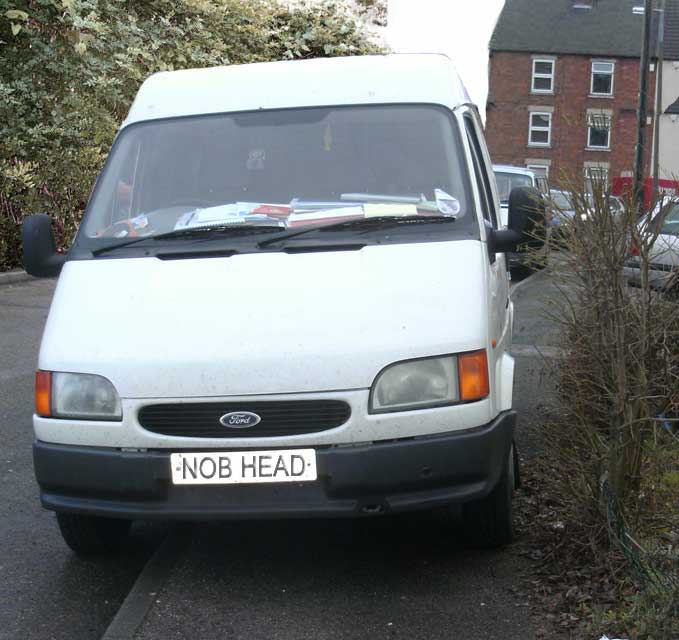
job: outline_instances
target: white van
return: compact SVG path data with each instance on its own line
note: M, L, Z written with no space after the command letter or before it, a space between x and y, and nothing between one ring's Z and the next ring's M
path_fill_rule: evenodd
M679 287L679 200L676 196L658 203L650 213L642 218L638 224L640 237L653 237L657 234L655 241L651 244L648 254L648 274L649 286L670 295L677 295ZM629 284L633 286L641 286L643 277L638 248L633 247L631 255L624 268L624 273Z
M447 57L436 55L389 55L260 64L154 74L142 86L99 177L69 255L57 255L48 216L31 216L24 225L24 261L30 274L59 277L43 337L36 378L34 463L43 506L56 512L64 540L78 553L106 552L126 536L131 520L375 516L417 509L461 510L476 539L496 546L512 539L512 493L517 477L512 400L514 362L511 356L512 310L503 252L514 249L543 219L530 188L512 193L508 229L498 229L499 201L478 115Z
M509 196L514 189L521 186L528 186L533 187L539 190L538 179L534 171L526 168L508 165L494 164L493 169L500 201L501 213L500 217L502 226L507 226L508 220Z

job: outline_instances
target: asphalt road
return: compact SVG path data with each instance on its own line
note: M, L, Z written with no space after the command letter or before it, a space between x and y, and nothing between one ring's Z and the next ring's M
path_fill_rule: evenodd
M531 640L535 627L525 602L515 591L517 576L531 567L514 547L499 551L481 551L460 542L453 530L428 514L367 521L305 521L192 526L187 549L176 559L164 584L159 584L154 604L136 638L322 639L327 638L460 638L466 640ZM32 384L40 336L54 285L52 281L33 281L0 287L0 427L3 436L0 501L0 638L43 638L100 639L148 558L167 532L163 525L136 524L129 545L115 558L85 561L74 557L62 542L52 514L40 509L31 461ZM517 369L515 403L521 415L518 446L529 459L533 445L529 427L545 397L544 363L530 348L557 344L539 313L537 300L546 298L548 285L541 275L523 284L515 293L516 319Z

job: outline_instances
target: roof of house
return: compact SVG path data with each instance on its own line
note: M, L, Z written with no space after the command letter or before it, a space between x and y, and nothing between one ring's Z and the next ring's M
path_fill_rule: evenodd
M639 57L641 49L641 34L644 16L633 12L633 7L644 6L642 0L541 0L506 0L493 34L490 44L491 51L509 51L560 54L576 54L623 57ZM679 27L666 30L666 51L679 45ZM666 0L669 20L679 20L679 0ZM652 33L657 33L654 27Z
M302 107L397 103L432 103L454 108L471 100L450 59L443 54L391 54L259 63L155 73L143 83L132 105L124 126L140 121L203 114Z

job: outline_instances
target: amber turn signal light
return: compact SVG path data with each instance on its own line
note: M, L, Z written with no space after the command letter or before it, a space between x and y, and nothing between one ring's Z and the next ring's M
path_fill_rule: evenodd
M482 399L489 395L489 381L487 355L485 350L462 354L458 356L458 371L459 377L460 399L463 403Z
M35 377L35 408L36 414L42 417L51 417L51 372L38 370Z

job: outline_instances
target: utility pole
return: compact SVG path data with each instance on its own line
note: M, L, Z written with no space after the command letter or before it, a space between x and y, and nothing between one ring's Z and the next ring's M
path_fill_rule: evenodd
M660 121L662 116L663 76L664 48L665 0L659 0L660 6L657 10L658 16L658 33L656 57L657 68L656 69L656 96L654 126L653 161L653 203L658 202L660 193L659 190L659 173Z
M637 209L640 213L644 205L644 164L646 137L645 132L647 113L647 99L649 68L650 33L653 11L653 0L645 0L640 66L640 81L637 132L636 154L634 178L634 198Z

